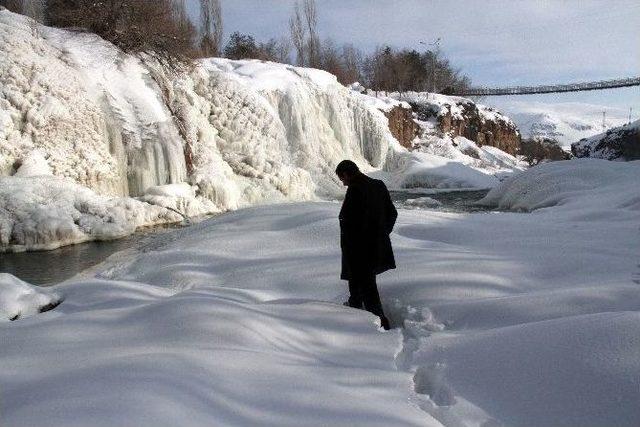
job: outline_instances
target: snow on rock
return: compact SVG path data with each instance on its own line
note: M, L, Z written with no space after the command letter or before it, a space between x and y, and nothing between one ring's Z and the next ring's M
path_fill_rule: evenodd
M499 182L495 177L482 172L446 157L428 153L415 151L408 153L393 153L393 157L389 157L384 171L374 175L384 180L391 189L424 188L448 189L469 188L482 189L491 188Z
M98 195L91 190L66 179L47 176L24 178L14 177L0 177L0 252L9 250L14 251L53 249L64 245L92 240L108 240L132 234L138 227L179 221L183 219L178 213L130 198L123 198Z
M513 135L518 136L516 127L507 117L487 107L473 103L470 99L427 93L392 93L389 97L368 90L367 94L357 92L360 98L372 107L388 112L400 106L408 106L407 101L417 110L415 120L421 129L410 145L410 151L393 150L388 154L384 170L398 177L393 180L397 185L433 186L435 188L458 187L479 188L492 188L499 179L526 168L526 164L521 160L491 145L474 142L460 134L460 129L464 129L470 116L484 123L492 123L510 130ZM419 169L421 178L416 181L415 169ZM407 168L408 164L416 165L415 168ZM442 122L444 117L447 122L446 127ZM443 168L442 164L449 164L448 168ZM477 172L489 176L483 178Z
M198 188L185 183L177 183L160 186L156 186L148 188L143 196L137 198L137 199L157 206L161 206L171 210L179 212L182 216L191 217L202 216L202 215L221 212L211 200L197 195Z
M47 160L44 157L38 150L34 150L21 160L20 165L13 176L22 178L43 175L52 175L52 172Z
M615 128L610 129L603 133L579 141L571 144L571 150L574 155L578 157L585 157L600 158L610 160L640 160L640 120Z
M640 180L640 162L614 163L598 159L575 159L572 160L542 164L509 178L494 188L479 203L496 206L502 209L529 211L559 205L580 215L587 215L592 211L600 211L605 200L611 209L620 209L619 215L627 209L640 210L640 192L637 185Z
M49 310L61 302L61 298L55 293L29 284L8 273L0 273L0 321L15 320L31 316L38 313Z
M520 132L513 121L493 108L476 103L466 98L429 93L406 92L401 94L395 93L390 96L408 102L414 109L427 132L436 126L440 134L452 137L462 136L474 141L480 146L492 146L512 155L517 155L520 145Z

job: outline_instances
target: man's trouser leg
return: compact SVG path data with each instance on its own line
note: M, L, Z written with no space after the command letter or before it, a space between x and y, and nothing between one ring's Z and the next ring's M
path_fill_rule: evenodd
M362 287L357 279L351 278L348 282L349 289L350 295L348 302L349 307L357 308L361 309L363 305L362 292Z
M380 317L382 326L386 331L390 328L388 320L384 314L377 287L375 273L363 275L349 281L350 291L352 287L357 289L366 310Z

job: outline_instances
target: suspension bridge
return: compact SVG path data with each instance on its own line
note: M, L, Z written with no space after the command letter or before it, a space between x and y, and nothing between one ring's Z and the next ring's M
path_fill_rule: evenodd
M443 91L450 95L465 96L493 96L526 95L553 93L572 92L598 90L618 88L636 86L640 86L640 77L618 79L555 85L527 86L518 86L498 88L479 87L462 90L455 89L450 91Z

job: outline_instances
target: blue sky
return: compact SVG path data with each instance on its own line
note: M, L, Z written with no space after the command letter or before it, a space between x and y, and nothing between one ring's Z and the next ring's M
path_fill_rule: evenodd
M614 78L640 75L640 0L589 1L585 0L461 0L441 1L419 0L317 0L321 38L331 37L337 43L352 43L367 52L384 43L399 47L422 49L421 41L429 42L441 37L441 48L455 65L472 78L473 84L493 86L556 83ZM225 35L235 31L252 34L260 41L288 34L288 21L294 0L222 0ZM554 102L581 102L609 105L627 109L632 106L640 114L640 87L628 89L535 97L537 101Z

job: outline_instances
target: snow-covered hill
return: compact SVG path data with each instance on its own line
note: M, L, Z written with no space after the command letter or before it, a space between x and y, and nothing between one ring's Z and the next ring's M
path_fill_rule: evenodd
M114 255L91 277L79 277L48 289L65 300L54 310L10 323L0 318L0 382L2 389L0 424L10 426L212 426L452 426L600 426L635 427L640 425L640 284L638 224L640 220L640 162L612 162L593 158L542 164L503 182L485 200L506 209L534 211L530 213L459 214L427 210L401 210L392 236L398 268L379 276L380 295L396 330L382 331L375 315L343 306L348 287L339 281L340 257L337 203L307 203L258 206L232 212L163 236L151 250L132 250ZM0 304L38 312L35 301L18 299L35 291L11 277L0 277Z
M615 128L610 129L604 133L575 142L571 146L572 153L578 157L585 157L600 158L610 160L636 160L640 159L640 120Z
M628 112L624 110L596 105L580 103L551 103L516 101L505 101L495 97L485 100L491 105L495 106L505 112L516 123L522 134L523 138L532 138L536 137L554 140L558 141L562 148L569 152L571 143L601 133L603 120L602 112L606 110L606 120L605 124L607 128L626 124Z

